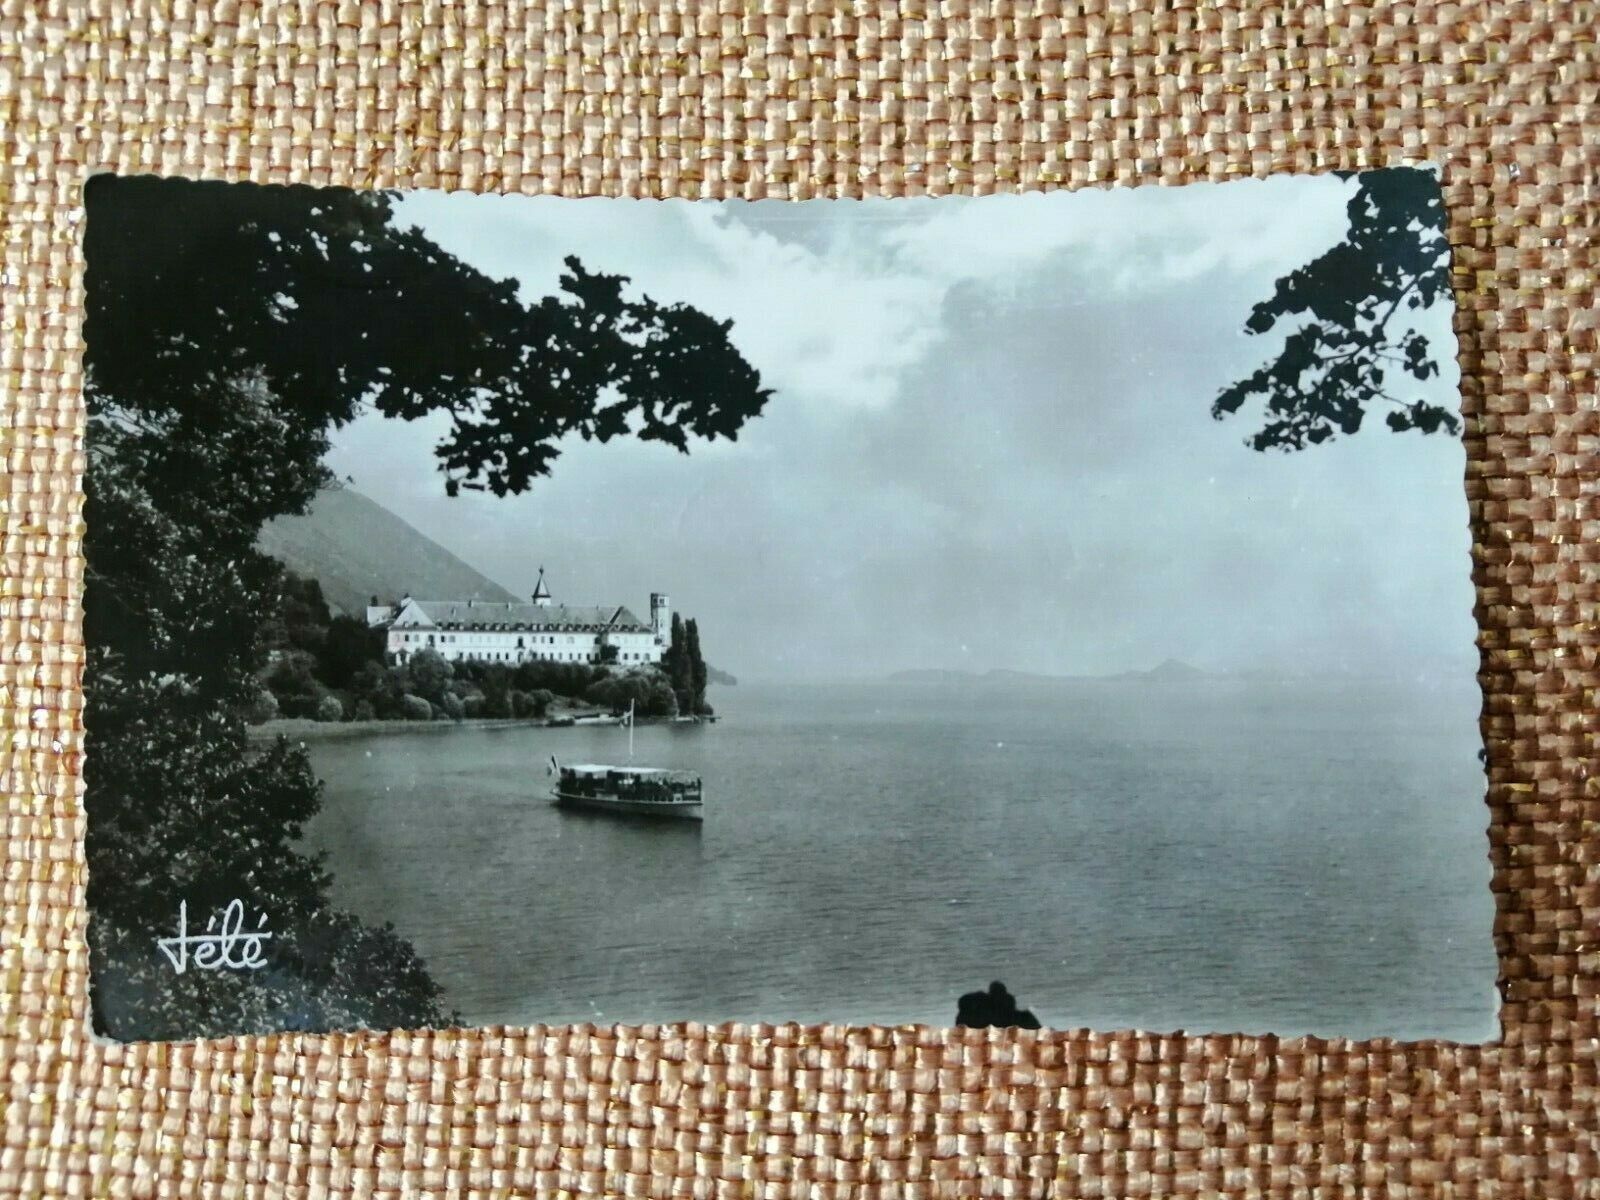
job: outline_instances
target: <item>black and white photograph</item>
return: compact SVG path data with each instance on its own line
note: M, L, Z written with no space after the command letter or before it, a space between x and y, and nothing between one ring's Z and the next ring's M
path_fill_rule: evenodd
M1397 166L1357 173L978 197L709 202L370 191L105 175L88 182L84 228L84 751L90 1008L96 1034L122 1043L286 1031L681 1022L963 1026L1489 1041L1499 1032L1466 468L1444 202L1432 168Z

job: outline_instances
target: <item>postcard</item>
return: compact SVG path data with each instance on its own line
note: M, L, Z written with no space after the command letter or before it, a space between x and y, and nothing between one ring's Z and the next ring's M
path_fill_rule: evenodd
M1475 626L1446 210L1434 170L1399 166L1359 173L1053 194L793 202L683 202L362 191L101 175L86 190L85 768L91 1006L96 1033L122 1042L292 1030L591 1023L782 1022L1492 1039L1498 1026Z

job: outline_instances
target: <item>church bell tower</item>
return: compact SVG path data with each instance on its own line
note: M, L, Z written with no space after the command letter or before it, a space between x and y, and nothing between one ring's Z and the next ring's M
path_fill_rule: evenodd
M671 644L671 612L668 595L661 593L652 593L650 599L651 625L655 643L664 648Z

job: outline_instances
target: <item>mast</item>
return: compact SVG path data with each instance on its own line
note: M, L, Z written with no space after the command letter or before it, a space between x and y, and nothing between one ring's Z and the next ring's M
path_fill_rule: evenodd
M630 761L633 759L634 751L634 701L630 699L630 703L627 722L628 726L628 754Z

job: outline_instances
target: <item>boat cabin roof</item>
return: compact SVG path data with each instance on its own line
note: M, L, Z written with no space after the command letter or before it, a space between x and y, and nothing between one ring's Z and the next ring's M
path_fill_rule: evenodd
M562 764L561 771L584 775L605 775L612 774L638 776L658 776L681 775L686 773L663 768L623 766L596 764Z

